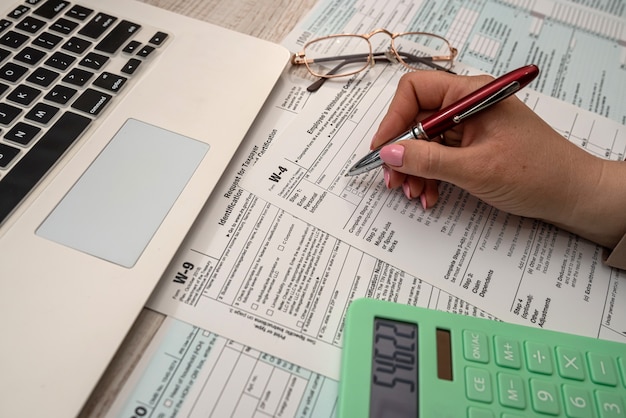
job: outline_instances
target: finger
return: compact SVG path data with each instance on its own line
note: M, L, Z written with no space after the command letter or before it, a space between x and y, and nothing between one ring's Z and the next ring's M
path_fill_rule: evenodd
M415 124L416 118L420 112L438 109L455 101L490 81L493 77L485 76L478 76L470 77L429 70L410 72L401 77L397 89L386 114L372 140L371 149L375 148L403 133L406 129Z
M481 166L474 161L480 158L480 147L450 147L434 142L409 140L385 146L380 150L380 158L394 171L418 177L447 181L462 187L467 184L468 178L476 180L482 176L474 167Z
M429 179L424 182L424 187L423 191L420 195L420 201L424 209L429 209L437 203L439 196L439 182L435 180Z

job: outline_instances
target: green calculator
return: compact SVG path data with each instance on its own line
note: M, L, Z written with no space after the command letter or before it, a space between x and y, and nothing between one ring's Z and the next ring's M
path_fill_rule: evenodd
M517 417L626 418L626 344L597 339L371 299L359 299L352 302L347 313L342 356L338 418L510 418Z

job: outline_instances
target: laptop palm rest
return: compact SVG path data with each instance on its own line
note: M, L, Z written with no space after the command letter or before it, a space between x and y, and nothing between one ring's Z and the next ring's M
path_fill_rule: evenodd
M49 215L35 233L41 237L128 268L134 265L209 149L209 145L134 119L129 119L61 201Z

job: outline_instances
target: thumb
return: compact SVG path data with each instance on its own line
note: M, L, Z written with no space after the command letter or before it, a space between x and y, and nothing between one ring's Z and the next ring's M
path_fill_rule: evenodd
M476 178L473 174L476 170L471 161L475 161L471 147L452 147L433 142L421 140L407 140L385 146L380 151L380 157L389 167L396 171L410 175L430 179L434 179L452 183L465 189L469 179Z

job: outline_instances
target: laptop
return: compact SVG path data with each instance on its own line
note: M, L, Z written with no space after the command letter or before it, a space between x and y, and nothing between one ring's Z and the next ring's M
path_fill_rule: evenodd
M0 5L0 325L2 343L0 347L0 417L68 417L77 415L194 221L288 61L288 51L283 47L130 0L26 0Z

